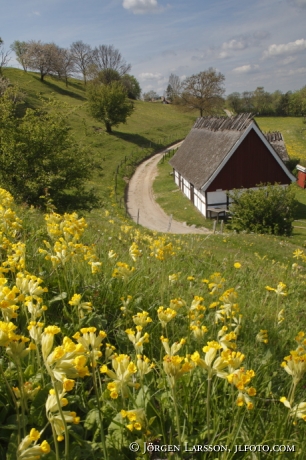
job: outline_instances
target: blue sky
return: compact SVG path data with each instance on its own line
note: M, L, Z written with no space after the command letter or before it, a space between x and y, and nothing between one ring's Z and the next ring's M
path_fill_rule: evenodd
M62 47L69 47L72 42L80 40L94 47L101 44L112 45L119 50L124 58L132 66L131 73L139 80L143 93L152 89L162 95L167 86L169 75L173 73L183 78L212 67L224 74L226 94L236 91L251 91L262 85L268 91L280 90L284 92L299 89L306 85L306 0L85 0L0 0L0 34L7 48L16 40L40 40L44 42L53 42ZM9 65L18 66L13 54Z

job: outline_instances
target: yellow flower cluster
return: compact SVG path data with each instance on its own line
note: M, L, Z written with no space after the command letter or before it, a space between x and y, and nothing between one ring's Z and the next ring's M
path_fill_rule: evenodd
M279 282L276 288L273 288L269 286L266 286L266 289L269 291L273 291L279 296L287 296L286 287L285 283Z
M121 414L122 418L126 418L128 419L130 423L125 426L131 431L136 430L140 431L141 430L145 427L146 423L146 418L145 414L144 409L140 408L141 409L135 409L127 411L125 410L121 410Z
M283 361L281 365L288 374L292 376L295 385L302 379L306 371L306 339L304 339L304 332L300 331L295 339L298 345L296 349L290 352L290 355L286 356Z
M203 279L202 282L207 284L211 295L215 294L219 294L223 289L225 281L225 280L221 275L219 272L215 272L208 278L210 279Z
M53 248L48 241L44 240L45 249L39 248L39 252L45 255L45 259L51 261L54 268L65 265L70 261L86 261L91 267L93 275L99 271L102 264L98 260L92 245L91 247L78 243L87 225L84 218L78 219L77 213L61 215L54 213L45 216L49 236L54 243Z
M135 271L135 267L131 267L127 264L122 262L117 262L116 266L118 267L116 268L115 268L112 274L112 277L124 280L128 280L134 271Z
M123 354L119 355L115 355L112 360L112 364L113 370L108 369L107 365L103 365L100 369L100 372L107 375L112 381L108 383L107 387L110 392L110 397L113 399L117 399L120 393L124 398L128 397L128 387L140 388L138 384L133 381L133 376L137 371L137 367L134 363L130 361L130 356Z
M157 239L152 241L151 245L150 246L151 251L150 256L162 261L174 255L176 255L175 254L172 243L171 242L167 243L167 241L165 237L160 237Z
M241 407L245 405L249 411L255 407L250 397L256 395L256 389L253 387L249 387L248 385L253 377L255 376L255 372L252 370L246 370L242 367L237 369L232 373L227 376L228 382L236 387L239 391L237 399L236 404Z
M25 437L21 442L18 447L16 455L17 455L17 460L28 459L35 459L40 460L41 456L50 452L51 448L47 441L44 440L41 444L36 444L40 437L40 433L36 429L32 428L29 435L25 436ZM31 443L35 443L35 445L31 447Z
M140 250L139 249L138 245L134 242L133 242L129 249L129 253L133 261L136 262L137 259L142 256L142 251Z

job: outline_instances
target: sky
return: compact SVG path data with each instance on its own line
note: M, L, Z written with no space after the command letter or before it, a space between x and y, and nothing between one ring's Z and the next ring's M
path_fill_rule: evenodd
M224 86L227 94L234 92L253 91L260 85L270 92L277 90L284 92L297 90L306 85L306 0L84 0L0 0L0 35L7 50L14 41L40 40L44 43L53 42L60 47L69 48L72 43L79 40L94 47L104 44L113 46L120 51L126 62L132 65L130 73L138 79L143 93L154 89L161 96L166 90L171 72L182 79L206 70L211 67L225 76ZM12 53L9 66L20 67Z

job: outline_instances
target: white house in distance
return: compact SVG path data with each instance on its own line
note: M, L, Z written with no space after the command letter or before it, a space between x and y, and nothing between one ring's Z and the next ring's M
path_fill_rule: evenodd
M228 209L229 203L227 192L236 189L248 189L266 183L287 185L296 180L284 163L289 160L288 155L281 132L264 134L260 129L254 119L252 114L241 114L233 117L202 117L197 119L193 127L181 146L170 161L173 168L175 182L205 217L214 212L218 213L222 210Z

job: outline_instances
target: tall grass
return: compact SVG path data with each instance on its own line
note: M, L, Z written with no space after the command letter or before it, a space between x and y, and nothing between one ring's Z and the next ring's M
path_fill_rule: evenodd
M2 350L0 386L1 458L22 459L34 449L37 456L48 459L110 458L151 458L151 451L166 445L160 458L218 458L223 459L250 458L250 452L239 446L258 445L271 450L264 453L267 458L284 458L283 454L272 450L274 445L294 447L295 451L284 455L301 459L305 448L304 395L302 377L304 373L304 338L300 332L305 330L305 316L303 312L305 276L305 254L283 239L229 235L189 236L161 235L143 230L122 219L116 205L98 214L100 218L86 222L75 215L47 215L45 224L36 210L16 210L24 222L18 222L10 197L2 191L2 236L1 330L0 343ZM261 458L262 452L254 452L252 457Z

